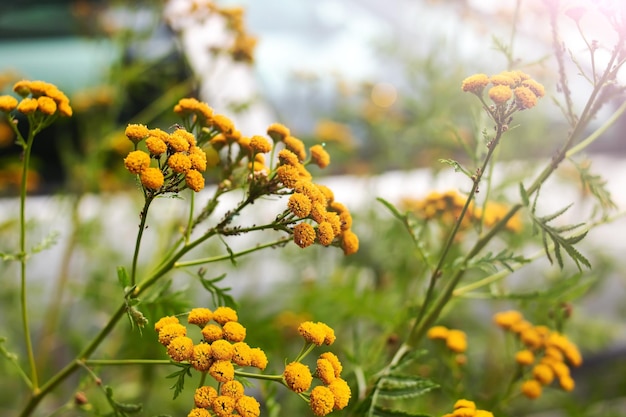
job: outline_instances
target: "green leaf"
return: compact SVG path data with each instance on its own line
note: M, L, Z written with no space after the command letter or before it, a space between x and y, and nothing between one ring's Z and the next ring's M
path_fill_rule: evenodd
M135 414L141 412L143 409L143 405L140 403L125 403L119 402L114 399L113 390L110 386L104 386L104 390L107 400L113 411L112 415L119 417L127 417L128 414Z
M219 306L226 306L234 308L236 307L236 303L233 297L227 292L233 288L227 287L219 288L216 284L220 282L225 278L227 274L225 273L215 278L209 279L203 278L207 271L202 268L198 272L198 277L202 286L209 292L211 293L214 305Z
M118 265L117 270L118 281L123 289L125 289L129 286L130 286L131 282L130 278L126 270L123 266L119 266Z
M572 161L580 176L581 184L584 190L588 191L595 197L603 211L606 212L612 209L616 209L617 206L612 199L610 193L606 187L607 181L603 179L600 175L591 174L591 163L584 163L578 164Z
M495 255L491 252L489 252L481 258L469 260L468 267L477 267L489 273L493 273L497 272L496 264L500 264L512 272L514 272L514 268L510 265L513 263L524 264L530 262L530 260L520 255L516 255L511 251L505 249Z
M519 184L520 193L522 200L524 206L527 207L530 205L530 202L528 194L525 188L521 182Z
M55 245L60 234L58 231L52 231L45 237L41 241L31 248L31 254L38 253L47 249Z
M445 164L453 168L455 172L461 172L469 178L471 178L472 174L460 165L461 164L456 161L451 159L439 159L438 162Z
M388 375L390 376L383 377L378 385L378 391L377 395L382 398L391 399L401 399L418 397L434 389L439 387L436 383L418 376L396 375Z
M176 399L183 390L186 376L191 376L191 365L187 364L173 363L173 364L181 369L166 376L166 378L172 378L170 379L176 378L176 382L169 388L174 390L173 399Z

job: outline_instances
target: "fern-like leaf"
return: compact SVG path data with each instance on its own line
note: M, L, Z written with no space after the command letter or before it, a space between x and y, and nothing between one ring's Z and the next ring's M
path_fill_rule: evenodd
M584 190L590 192L595 197L603 211L606 212L612 209L616 209L617 207L611 197L610 193L606 187L607 181L603 179L600 175L593 174L590 169L591 165L590 163L578 164L572 161L580 176L581 184Z
M188 364L172 363L176 366L180 368L179 370L170 374L165 377L168 378L176 378L176 382L169 388L174 389L173 399L176 399L183 390L186 376L191 376L191 366L192 365Z

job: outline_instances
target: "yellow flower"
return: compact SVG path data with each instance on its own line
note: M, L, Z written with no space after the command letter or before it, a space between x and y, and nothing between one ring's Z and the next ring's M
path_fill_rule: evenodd
M324 359L329 361L331 364L334 370L336 379L337 378L339 378L343 369L342 365L338 358L334 353L330 352L323 352L319 357L320 359Z
M312 376L308 367L298 362L292 362L285 367L283 374L283 378L289 389L297 393L301 393L308 390L310 388L312 381Z
M229 307L224 306L220 306L214 311L213 316L213 320L222 325L226 324L228 322L232 321L237 322L238 320L237 312L233 309Z
M51 98L46 96L41 96L37 98L38 110L42 113L46 115L53 115L57 110L57 105L55 101Z
M497 85L489 89L488 94L489 96L496 105L500 105L506 103L512 97L513 93L511 89L508 85Z
M31 81L26 80L22 80L17 82L16 82L13 87L13 91L20 95L20 96L25 97L31 93L30 87Z
M299 325L298 330L299 333L307 342L312 343L318 346L322 345L324 343L326 336L326 331L319 323L315 323L311 321L305 321Z
M25 98L20 101L20 102L17 107L17 110L22 113L26 115L34 113L37 109L38 105L38 103L37 99L31 98Z
M521 365L526 365L524 366L530 365L534 363L535 359L533 352L529 350L525 349L520 351L516 353L515 358L516 362Z
M160 169L153 167L149 167L140 172L140 181L144 187L153 190L157 190L162 187L164 182L164 178L163 174Z
M310 402L309 404L311 409L316 416L324 416L328 414L333 410L335 401L334 396L332 392L328 387L324 386L317 386L310 392Z
M167 142L171 149L175 152L184 152L188 151L191 145L190 144L189 135L193 139L193 135L183 129L178 129L169 135Z
M201 386L195 390L194 397L194 403L196 407L200 408L207 409L211 407L213 401L217 398L218 394L216 389L210 386Z
M158 334L159 338L159 342L165 346L168 346L173 339L180 336L186 336L186 327L178 323L171 323L163 326Z
M297 182L301 179L301 173L296 167L289 165L280 165L276 170L277 178L285 187L289 188L293 188Z
M161 138L154 136L149 136L146 140L146 146L148 150L152 155L159 156L167 151L167 145Z
M458 353L462 353L466 351L467 347L467 343L466 336L465 332L458 330L450 330L446 339L446 346L452 351Z
M185 181L187 186L194 191L198 192L204 188L205 182L203 175L199 171L191 169L185 174Z
M334 234L332 225L328 221L323 221L318 224L316 231L317 238L320 244L324 246L329 246L332 242L335 236Z
M258 401L253 397L244 395L237 400L235 405L235 409L241 417L260 417L260 405Z
M326 207L327 200L324 194L317 185L308 180L303 179L297 182L294 187L294 191L301 193L305 195L310 199L311 203L319 203Z
M218 417L230 417L235 409L235 399L231 397L223 395L221 395L213 400L212 407L213 410Z
M345 230L342 234L340 238L341 239L340 243L343 250L345 256L351 255L357 252L359 248L359 241L358 237L355 233L350 230Z
M334 408L340 410L344 408L348 405L351 395L351 391L349 386L346 381L338 377L330 383L328 387L333 394L335 399Z
M202 172L206 171L207 167L207 156L205 152L200 148L194 145L189 151L189 156L191 163L191 167L196 170Z
M155 323L154 328L157 333L159 333L164 326L168 324L177 324L179 323L179 319L177 317L173 316L165 316L160 319Z
M505 329L509 329L515 324L523 320L523 315L519 311L511 310L509 311L499 312L495 314L493 318L495 323L500 327Z
M233 362L239 366L251 366L252 362L252 349L247 343L243 342L235 342L233 345L233 355L231 359Z
M501 73L496 75L495 75L490 78L490 82L495 86L502 85L507 86L511 88L515 87L516 83L515 79L507 74L505 73Z
M179 362L186 361L190 359L193 355L194 345L192 339L188 337L184 336L178 336L171 340L171 341L167 346L167 353L174 361Z
M533 107L537 104L537 97L533 91L529 87L523 86L515 88L514 92L517 106L521 109L529 109Z
M333 366L329 360L322 358L318 358L316 365L316 369L315 374L326 386L336 379Z
M200 103L197 99L193 98L182 98L174 107L173 111L177 114L181 116L186 116L194 113L197 109Z
M489 81L489 77L485 74L475 74L463 80L461 88L465 92L470 92L476 94L481 94L484 88L488 85Z
M297 155L291 151L287 149L283 149L279 151L278 155L279 163L283 165L287 165L296 166L300 164L299 160Z
M570 392L575 388L575 383L573 379L569 376L564 376L559 379L559 383L561 388L565 391Z
M427 337L432 340L441 339L441 340L445 340L448 336L449 331L447 327L443 326L435 326L431 328L430 328L427 333Z
M124 164L128 171L134 174L140 174L144 170L148 168L150 164L150 156L146 153L142 151L139 150L130 152L124 160Z
M235 128L233 122L227 116L218 114L219 115L213 115L211 122L213 128L217 130L226 135L232 133Z
M476 415L475 413L474 417L494 417L493 413L489 411L483 410L476 410Z
M342 226L342 221L340 217L337 213L330 211L329 210L326 214L325 221L326 221L331 224L334 236L339 236L342 232L343 231Z
M314 184L318 190L320 190L326 199L327 203L332 205L333 204L337 204L337 206L333 207L333 211L335 211L339 213L344 210L347 210L343 204L334 201L334 194L332 190L327 186L319 184ZM343 207L343 210L338 209Z
M326 324L322 322L317 322L317 325L321 328L324 333L324 344L329 345L333 344L336 339L335 333L333 329L329 326Z
M540 347L543 343L541 335L536 331L534 327L530 327L520 332L520 339L524 345L530 348L535 349Z
M290 196L288 203L288 208L296 217L300 218L304 218L308 216L311 210L312 205L310 199L305 195L301 193L296 192Z
M465 407L460 407L458 408L457 408L453 411L452 416L457 417L475 417L476 412L475 408Z
M313 244L315 240L316 234L315 230L313 226L307 223L300 223L293 227L293 235L294 241L300 248L305 248Z
M139 142L149 135L149 130L145 125L139 124L129 124L125 130L125 134L128 138L130 140L135 143Z
M545 94L545 90L543 85L531 79L527 79L522 82L522 86L524 86L528 88L535 94L537 98L542 98Z
M210 343L223 338L223 331L222 327L215 324L209 323L203 327L201 332L203 336L204 340Z
M287 136L284 140L285 145L287 149L293 152L298 158L300 162L304 161L306 158L306 151L304 143L299 139L292 136Z
M529 329L533 328L533 325L529 322L525 320L520 320L512 325L510 329L513 332L519 335L523 332Z
M224 338L231 342L241 342L245 339L246 335L246 328L238 322L234 321L230 321L223 324Z
M274 123L269 126L267 130L267 134L275 141L283 141L286 137L290 136L290 130L285 126L279 123Z
M195 408L191 410L187 416L188 417L212 417L209 411L203 408Z
M230 381L234 379L234 367L230 360L218 360L213 363L209 369L209 373L216 381L221 382L225 382Z
M539 382L543 385L549 385L554 379L554 372L551 367L545 364L540 363L535 366L532 371L533 375L533 378Z
M232 344L226 340L221 339L215 341L211 344L212 356L215 360L222 361L229 361L233 358L234 348Z
M254 135L250 140L250 148L256 153L266 153L270 152L272 148L272 144L264 137L258 135Z
M187 320L189 324L194 324L203 327L212 319L213 314L211 310L207 308L194 308L189 312Z
M262 349L258 348L251 348L251 358L250 365L261 370L265 369L268 363L267 357L265 353Z
M315 145L310 148L311 158L314 163L321 168L327 167L330 163L330 156L323 146L319 145Z
M17 107L18 103L17 99L15 97L8 95L4 95L0 96L0 111L7 113L12 111Z
M192 357L189 360L190 364L197 370L201 372L207 372L210 368L213 363L213 359L211 346L207 343L199 343L193 347Z
M179 173L187 173L191 168L191 161L188 156L182 153L178 152L171 155L168 159L167 164L174 172Z
M240 381L232 380L234 381L229 381L223 384L220 389L220 394L223 395L228 396L236 400L240 398L244 395L244 388Z
M476 406L474 402L469 400L464 399L460 399L455 402L453 409L466 408L476 410Z
M521 387L521 391L527 398L531 399L535 399L541 396L542 390L542 386L536 379L532 379L524 382Z

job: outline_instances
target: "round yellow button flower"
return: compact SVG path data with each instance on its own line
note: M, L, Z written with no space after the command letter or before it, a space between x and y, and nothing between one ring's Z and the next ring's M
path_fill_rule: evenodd
M307 321L299 324L298 330L299 334L303 337L306 342L314 344L318 346L322 345L325 341L326 333L325 329L317 323L311 321Z
M212 403L212 408L215 414L219 417L230 417L235 409L235 399L231 397L223 395L219 395Z
M301 218L306 218L309 214L311 210L312 206L311 200L305 195L301 193L296 192L290 196L288 203L288 208L296 217Z
M37 109L38 105L38 103L37 99L31 98L25 98L20 101L20 102L17 107L17 110L22 113L26 115L34 113Z
M142 151L139 150L130 152L124 160L124 164L128 171L134 174L140 174L144 170L148 168L150 164L150 156L146 153Z
M0 96L0 111L7 113L12 111L17 107L18 103L17 99L14 97L10 95L4 95Z
M211 344L212 356L215 360L228 361L232 359L234 351L233 345L226 340L221 339L215 341Z
M213 359L211 346L207 343L199 343L193 347L193 351L190 359L189 360L190 364L197 370L201 372L207 372L210 368L214 361Z
M233 380L234 381L229 381L223 384L220 389L220 394L223 395L228 396L236 400L240 398L244 395L244 386L239 381Z
M218 394L216 389L210 386L201 386L195 390L194 397L194 403L196 407L201 408L207 409L211 407L213 401L217 398Z
M161 155L167 151L167 145L161 138L154 136L149 136L146 140L146 146L150 154L157 156Z
M212 311L207 308L193 308L188 315L188 323L196 325L203 327L212 319L213 315Z
M443 326L434 326L429 329L427 333L427 337L432 340L438 340L436 339L445 340L448 336L449 330L447 327Z
M303 162L306 158L306 149L304 143L299 139L295 137L291 136L287 136L284 141L286 148L296 154L300 162Z
M235 128L234 124L231 119L224 115L219 114L217 115L213 115L211 122L212 122L212 127L222 133L226 134L230 134Z
M307 223L300 223L293 227L293 235L294 241L299 247L304 248L308 247L314 243L316 237L316 233L314 227Z
M223 326L224 338L231 342L241 342L245 339L246 335L246 328L238 322L234 321L228 321Z
M207 409L201 408L195 408L191 410L187 416L188 417L212 417L210 413Z
M523 320L523 315L518 311L512 310L508 310L510 311L505 311L496 313L493 318L495 323L500 327L505 329L509 329L515 324Z
M250 138L250 148L256 153L260 153L262 154L270 152L272 148L272 145L264 136L255 135Z
M211 366L209 370L209 374L217 381L223 383L234 379L234 366L230 360L220 360L214 362Z
M532 371L533 375L533 378L539 382L543 385L549 385L554 379L554 372L551 367L545 364L540 363L535 366Z
M292 362L286 366L283 375L284 380L289 389L297 393L301 393L308 390L310 388L312 381L312 376L308 367L298 362Z
M332 242L335 236L334 234L332 225L328 221L323 221L318 224L316 231L317 238L320 244L324 246L329 246Z
M171 341L167 346L167 353L174 361L179 362L186 361L190 359L193 355L194 345L192 339L186 336L178 336L171 340Z
M522 86L515 88L514 92L517 106L521 109L529 109L533 107L537 104L537 97L533 91L529 88L525 86Z
M128 124L125 130L125 134L128 138L130 140L135 143L138 143L149 135L149 130L145 125L139 124Z
M340 243L345 256L351 255L357 252L359 248L359 241L358 237L355 233L350 230L345 230L341 235L340 239L341 239Z
M321 168L327 167L330 163L330 156L323 146L319 145L315 145L310 148L311 159L315 164Z
M467 347L467 341L465 332L458 330L450 330L446 339L446 344L447 348L454 352L458 353L462 353L466 351Z
M325 359L329 361L333 367L335 374L335 378L339 378L343 369L342 365L338 358L334 353L330 352L324 352L318 357L321 359Z
M207 167L207 155L200 147L195 146L190 149L189 153L189 157L191 161L191 167L196 170L202 172L206 171Z
M463 80L461 88L463 92L470 92L476 94L481 94L483 90L489 83L489 77L485 74L475 74Z
M532 379L524 382L521 387L521 391L527 398L531 399L535 399L541 396L542 390L542 385L536 379Z
M237 312L233 309L229 307L223 306L219 306L221 307L216 308L213 314L213 320L222 325L224 325L228 322L238 322L238 317Z
M191 168L192 163L189 157L183 153L178 152L173 154L168 158L167 163L172 170L177 173L187 173Z
M346 381L340 378L337 378L327 386L333 394L335 399L334 408L337 410L341 410L347 406L351 397L351 391L349 386Z
M535 357L532 351L526 349L520 351L516 353L515 358L516 362L521 365L527 366L533 364L535 360Z
M317 386L310 392L310 407L313 412L316 416L324 416L328 414L333 410L335 401L334 396L332 392L328 387L324 386Z
M236 400L235 409L241 417L260 417L260 405L258 401L253 397L245 395Z
M464 399L460 399L455 402L455 403L453 407L454 410L461 408L468 408L474 410L476 410L476 406L474 401Z
M205 180L203 176L198 170L190 169L185 176L185 182L188 187L192 190L196 192L200 191L204 188L205 184Z
M265 353L262 349L258 348L252 348L250 353L251 357L250 365L263 371L267 367L268 361L267 357Z
M186 327L178 323L170 323L172 324L167 324L163 326L159 332L159 342L165 346L168 346L173 339L180 336L186 336L186 331L187 331Z
M282 124L278 123L274 123L269 126L267 130L267 134L275 141L283 141L286 137L290 136L290 131L287 127Z
M333 367L329 360L322 358L318 358L316 364L316 368L315 375L326 385L327 385L334 381L336 378Z
M545 89L543 85L531 79L527 79L522 82L522 86L524 86L530 89L537 97L537 98L541 98L545 96Z
M505 103L512 98L513 92L508 85L497 85L489 89L488 94L491 99L496 105L500 105Z
M243 342L237 342L233 344L233 355L231 359L234 363L238 365L243 367L252 365L252 349L247 343Z
M155 323L154 328L157 333L159 333L164 326L168 324L177 324L179 323L179 319L177 317L173 316L165 316L160 319Z
M158 190L163 186L164 182L164 178L163 174L160 169L153 167L149 167L140 172L140 181L144 187L153 190Z
M203 336L204 340L210 343L223 338L223 330L221 326L211 323L210 323L203 327L201 332Z
M57 110L57 105L55 101L51 98L46 96L41 96L37 98L38 110L42 113L46 115L53 115Z

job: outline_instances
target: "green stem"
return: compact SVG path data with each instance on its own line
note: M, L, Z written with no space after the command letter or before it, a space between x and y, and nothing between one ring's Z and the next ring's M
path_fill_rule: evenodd
M256 379L261 380L267 380L281 382L283 381L283 376L282 374L278 375L269 375L252 373L236 370L235 371L235 375L241 377Z
M26 202L28 171L30 164L30 159L33 141L37 131L31 123L31 127L26 144L23 149L23 153L22 174L20 192L20 255L19 257L21 266L20 271L20 279L21 283L20 294L20 300L22 324L28 360L30 368L30 378L33 393L36 394L39 390L38 376L34 352L31 338L27 304L26 269L27 254L26 251L26 214L25 212Z
M82 364L89 366L117 366L140 365L172 365L172 360L146 359L85 359Z
M603 125L575 146L572 147L566 152L565 157L568 158L583 150L596 140L603 134L622 116L626 110L626 102L624 102L611 116Z
M144 206L141 212L140 217L140 223L138 232L136 240L135 248L132 262L131 281L131 286L134 286L136 282L136 273L139 254L140 246L147 218L149 207L154 198L150 196L146 196Z
M236 258L255 251L287 243L287 242L291 241L291 238L284 238L278 240L260 245L232 254L228 254L217 256L197 259L189 261L181 262L176 262L173 267L176 268L180 268L210 263Z

